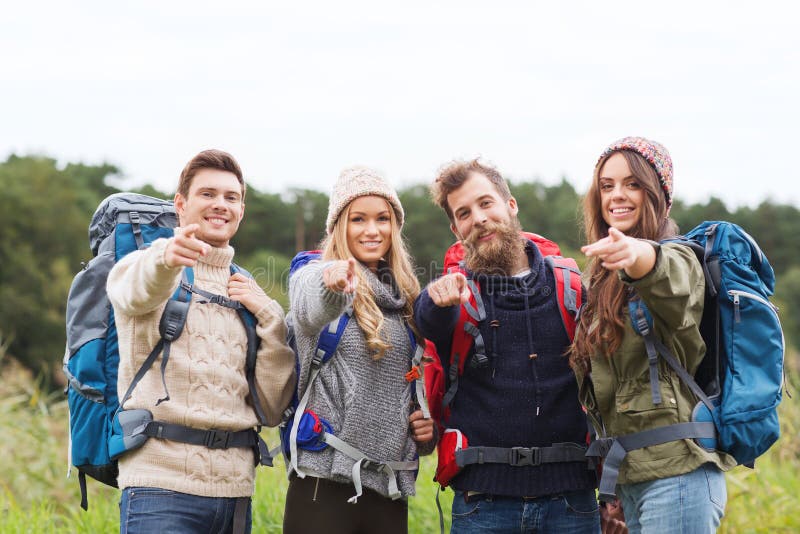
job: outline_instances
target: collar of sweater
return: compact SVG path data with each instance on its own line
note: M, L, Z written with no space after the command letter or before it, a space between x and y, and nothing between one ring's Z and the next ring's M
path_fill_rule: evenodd
M406 300L400 293L391 270L383 261L375 274L368 268L363 269L364 278L372 291L376 303L380 308L390 310L397 310L401 309L405 306Z
M234 254L234 249L230 246L224 247L211 247L209 253L199 258L194 270L196 280L203 280L218 284L226 287L230 276L230 267Z

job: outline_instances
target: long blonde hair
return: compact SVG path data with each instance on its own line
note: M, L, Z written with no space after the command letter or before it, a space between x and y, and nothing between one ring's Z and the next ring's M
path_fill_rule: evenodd
M390 212L391 232L391 245L384 258L394 278L396 286L401 296L405 298L405 304L402 311L403 318L411 328L419 342L420 337L413 319L413 303L420 292L420 285L414 273L413 263L401 234L394 211L386 202ZM376 302L374 293L364 278L362 270L358 269L359 282L356 287L353 303L354 316L365 337L368 351L374 354L373 359L380 360L391 347L381 336L384 323L384 316ZM332 231L322 242L322 259L326 261L335 260L346 260L354 257L347 244L347 227L352 200L342 212L335 223Z

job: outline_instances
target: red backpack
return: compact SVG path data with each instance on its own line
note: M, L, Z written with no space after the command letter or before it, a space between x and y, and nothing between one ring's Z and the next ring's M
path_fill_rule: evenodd
M449 417L449 406L457 392L458 378L463 372L471 347L476 346L473 358L486 359L483 342L478 325L486 316L477 281L468 277L469 301L460 307L460 315L453 333L449 374L450 387L446 388L445 371L442 366L433 343L427 341L424 371L424 380L430 411L439 431L438 462L435 479L442 487L446 487L463 466L464 460L457 462L456 453L468 447L467 438L459 430L447 428L446 422ZM534 243L554 273L557 297L562 320L570 340L574 338L576 314L582 300L582 286L578 266L574 259L561 257L559 245L537 234L521 231L521 235ZM444 273L459 272L467 276L463 263L464 251L460 241L452 245L444 255ZM585 449L576 452L568 451L567 456L583 456Z

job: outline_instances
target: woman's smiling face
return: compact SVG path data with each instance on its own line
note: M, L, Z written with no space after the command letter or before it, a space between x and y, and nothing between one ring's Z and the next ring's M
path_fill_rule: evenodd
M626 234L639 223L642 215L642 206L645 200L645 192L638 180L633 176L626 159L622 153L618 152L608 158L604 164L598 176L602 217L608 226L613 227Z
M392 209L387 201L383 197L372 195L360 197L354 200L349 207L347 218L347 245L354 257L360 262L372 270L376 270L379 262L389 252L392 242Z

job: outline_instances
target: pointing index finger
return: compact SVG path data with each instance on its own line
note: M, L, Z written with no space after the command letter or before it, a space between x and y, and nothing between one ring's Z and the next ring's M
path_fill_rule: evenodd
M581 247L581 251L587 256L591 257L597 255L603 251L608 244L610 240L607 238L603 238L595 242Z
M609 227L609 237L610 237L612 241L618 241L625 237L625 234L613 227Z
M196 233L200 226L196 223L192 223L183 227L179 227L175 229L175 234L179 233L184 236L188 238L194 238Z

